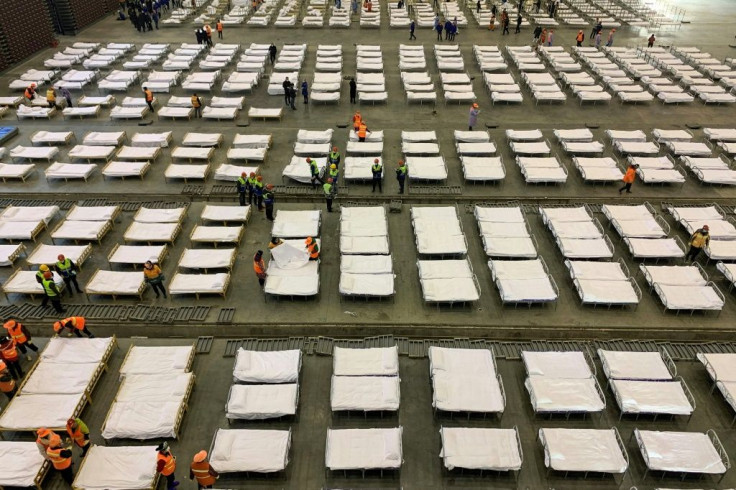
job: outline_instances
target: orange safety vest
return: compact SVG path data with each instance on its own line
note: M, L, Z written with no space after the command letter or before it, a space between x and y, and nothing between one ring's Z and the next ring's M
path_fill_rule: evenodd
M193 95L191 98L191 103L194 108L198 108L201 107L200 100L198 96Z
M582 42L584 39L584 34L579 32L576 38L576 39L578 42Z
M153 99L153 93L149 90L145 90L144 92L145 96L145 100L150 103Z
M28 87L27 87L24 94L27 99L32 99L35 92L32 88Z
M310 258L318 258L319 256L319 251L315 249L317 246L316 241L314 241L308 245L307 246L307 250L310 256Z
M174 473L176 467L176 463L175 459L171 453L165 455L159 452L158 455L158 461L164 461L164 466L161 472L162 475L166 476L170 475Z
M8 393L14 390L15 386L15 382L9 374L7 374L9 380L5 381L0 381L0 392ZM6 371L7 367L6 363L0 359L0 373Z
M200 486L209 486L214 484L216 480L214 476L210 474L210 465L207 461L200 462L191 462L191 470Z
M67 432L73 441L80 447L84 447L90 443L89 439L85 439L84 434L81 429L78 425L76 430L72 430L68 424L67 426Z
M360 126L361 122L362 122L362 118L359 114L355 114L353 117L353 125L355 130L357 131Z
M61 456L61 452L66 448L60 447L54 448L48 447L46 452L50 459L55 469L59 470L63 470L70 467L72 463L72 457L65 457Z
M5 327L9 334L12 339L18 344L25 344L28 340L26 336L22 330L22 325L17 322L11 327Z
M254 260L253 265L254 270L256 274L260 277L264 275L265 275L265 265L263 259L259 260Z
M6 343L6 345L0 350L0 354L4 360L10 361L14 361L18 360L18 350L17 352L15 341L11 340Z
M85 326L85 322L86 322L84 317L69 317L60 322L66 327L70 324L79 331L84 330Z
M361 122L360 127L359 125L358 136L360 138L365 138L366 136L367 130L367 126Z
M212 31L210 26L206 24L205 29L208 37L212 37L211 36Z
M628 184L629 183L633 183L635 179L636 172L634 168L633 167L629 167L626 172L623 178L623 182Z
M220 22L219 21L216 25L216 28L218 32L222 32L223 30L223 24Z

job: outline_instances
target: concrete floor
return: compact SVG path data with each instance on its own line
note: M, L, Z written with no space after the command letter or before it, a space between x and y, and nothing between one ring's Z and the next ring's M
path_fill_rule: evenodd
M208 449L217 428L259 428L292 429L292 445L289 464L284 478L245 478L241 475L222 475L217 488L248 489L292 489L317 490L323 488L377 489L475 489L486 488L539 490L544 489L636 488L649 490L659 487L684 489L705 488L727 489L736 486L736 473L729 471L720 485L713 480L689 478L682 482L676 477L668 476L661 480L659 475L643 478L645 466L635 442L629 440L634 429L695 432L715 429L730 456L736 455L735 431L731 425L733 413L718 392L711 396L709 380L702 364L694 362L677 362L677 369L693 393L697 406L691 420L644 417L619 419L619 410L597 362L598 380L605 393L607 405L602 417L539 417L534 415L524 383L525 371L522 361L498 359L498 370L502 377L507 401L503 418L450 418L445 415L434 415L431 403L432 395L427 358L400 357L401 407L398 414L379 416L333 415L330 410L331 356L304 355L301 375L299 404L297 418L274 421L237 421L228 426L224 411L235 358L224 356L225 340L215 340L210 353L196 356L193 369L197 380L182 427L180 440L170 442L181 467L200 449ZM611 477L584 479L553 474L547 477L542 449L536 438L538 430L545 427L576 428L618 428L628 451L630 466L620 487ZM439 454L441 445L438 431L442 425L452 427L519 428L524 459L518 482L508 475L445 472ZM380 477L372 472L362 480L359 474L324 474L325 439L328 428L404 427L402 442L404 463L400 475ZM93 432L93 444L104 444L99 431L118 388L117 373L132 340L119 338L119 347L110 360L108 373L103 376L92 396L94 403L86 408L82 416ZM135 345L185 345L190 341L182 339L134 339ZM53 474L43 487L51 489L65 488L61 478ZM184 489L196 488L181 471L176 471ZM110 442L114 445L147 444L128 440ZM14 440L28 440L27 434L14 434Z
M338 294L339 252L332 244L339 238L339 214L324 215L321 234L324 245L319 298L303 302L265 302L251 271L251 255L268 242L270 226L263 216L254 213L239 251L228 299L204 298L196 303L214 307L203 324L168 325L110 322L90 322L97 335L148 336L134 342L145 345L182 345L199 335L217 335L211 354L197 356L194 366L197 382L180 439L172 444L182 466L197 450L208 447L217 428L227 426L223 410L231 380L234 358L223 358L225 338L291 335L365 336L383 333L416 337L464 336L540 339L617 337L698 340L731 339L736 303L729 293L722 315L663 315L659 302L636 277L644 295L637 310L594 310L580 306L552 237L535 213L527 215L542 254L561 293L557 308L503 309L490 276L473 216L465 211L465 204L519 200L525 203L621 202L612 186L587 186L558 147L556 152L571 172L567 185L556 187L526 186L502 137L505 129L541 128L551 141L553 129L598 125L592 132L602 141L604 129L682 128L688 125L733 127L733 107L677 106L579 106L573 99L562 105L535 106L527 89L522 106L492 106L472 53L472 44L526 44L532 29L505 38L477 27L471 17L458 39L482 111L479 126L487 124L507 167L507 178L500 186L466 186L453 148L452 131L466 126L467 107L438 103L437 107L406 105L398 72L398 47L408 36L404 29L390 29L384 7L381 30L359 29L331 30L226 27L225 42L309 43L302 75L311 82L317 43L343 44L343 76L355 72L355 43L381 43L390 104L359 107L373 128L385 130L384 158L388 167L399 158L401 129L435 129L450 172L447 185L461 185L463 196L405 194L402 214L389 214L391 245L397 276L394 302L341 301ZM238 423L232 427L292 427L294 440L285 480L222 477L219 488L287 489L354 488L413 489L478 488L564 489L619 488L613 481L546 478L542 452L535 438L538 427L618 428L626 442L635 427L659 430L717 431L731 457L736 457L731 411L719 394L710 396L707 375L699 363L678 362L678 369L692 390L698 406L691 420L618 420L618 409L610 392L606 392L608 406L602 418L545 420L533 416L523 384L525 371L519 360L498 360L507 395L507 408L502 420L433 418L427 360L401 357L402 405L398 415L381 418L332 417L329 407L330 357L305 356L301 382L299 416L293 421ZM348 134L335 126L346 123L353 111L345 83L338 106L298 106L279 123L249 121L243 113L235 123L157 121L146 127L109 121L106 109L98 120L2 121L5 125L18 125L21 134L6 145L29 144L33 131L73 129L79 141L91 130L174 131L174 146L189 132L223 132L226 143L216 152L213 164L225 161L225 152L236 133L271 133L274 143L262 171L266 182L280 183L282 169L290 157L297 130L336 128L334 142L343 149ZM457 204L469 246L469 256L482 288L481 300L471 308L438 309L424 306L416 274L416 252L408 211L413 204ZM518 483L507 477L443 474L438 430L442 424L453 426L520 428L525 459ZM388 427L403 425L404 466L398 479L325 477L324 448L327 427ZM87 183L46 183L39 171L27 184L3 183L0 198L61 199L107 198L116 201L189 201L181 183L164 183L163 174L170 152L166 149L143 181L103 181L98 173ZM736 3L729 0L706 2L684 0L676 3L686 9L689 25L655 32L661 45L695 45L719 58L730 56ZM636 186L628 203L650 202L659 210L660 202L720 203L733 209L736 193L733 189L702 187L690 174L683 188ZM62 38L62 46L78 41L194 42L190 25L143 34L134 32L130 23L104 19L74 38ZM98 432L118 388L117 373L130 340L123 337L106 373L93 395L95 402L82 413L92 430L94 443L103 443ZM736 486L736 477L731 470L721 485L709 481L643 478L644 464L635 444L627 443L631 465L621 488L726 488ZM205 181L205 194L192 200L182 233L162 267L169 278L215 182ZM132 220L132 213L125 212L83 268L82 286L97 268L107 268L106 257ZM381 203L397 197L395 184L390 173L382 196L372 195L365 184L350 185L345 199ZM318 196L278 196L277 209L324 209ZM649 35L649 30L622 28L617 33L616 46L640 46ZM40 68L51 49L0 75L0 88L28 68ZM283 99L267 95L264 82L245 100L250 107L277 107ZM419 30L417 43L424 44L429 70L437 82L433 32ZM621 257L633 272L638 268L603 216L597 214ZM237 307L233 325L216 325L215 320L220 307ZM196 304L191 297L152 302L150 291L145 304L180 306ZM556 28L556 44L571 45L577 29ZM711 263L704 268L725 292L727 288ZM50 322L27 321L35 332L48 332ZM60 478L48 478L45 488L64 488ZM686 237L667 215L663 214L677 236ZM0 304L24 302L26 298L12 297ZM86 304L86 299L75 295L71 303ZM141 95L138 85L126 95ZM0 271L0 281L8 277L10 270ZM136 304L138 300L119 300L118 304ZM109 304L112 300L93 298L93 302ZM39 242L51 243L46 231ZM181 488L195 488L188 480ZM173 95L186 95L178 88Z

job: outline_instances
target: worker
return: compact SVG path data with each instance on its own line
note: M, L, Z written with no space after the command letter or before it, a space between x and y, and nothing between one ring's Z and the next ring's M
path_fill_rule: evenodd
M59 334L66 328L73 332L77 337L81 338L82 336L80 332L84 332L89 338L94 338L94 335L90 332L86 326L86 318L79 316L69 317L59 321L55 322L53 326L55 333Z
M263 186L262 177L263 176L259 175L256 177L256 181L253 187L253 192L254 196L255 204L257 204L258 211L263 211Z
M155 112L153 104L153 94L145 85L143 88L144 98L145 96L145 101L148 107L152 113L156 113Z
M0 360L4 361L13 378L16 379L21 379L24 375L20 362L20 359L16 343L12 338L2 336L0 339Z
M72 465L72 456L73 454L70 445L64 445L61 438L55 434L50 439L49 445L46 452L55 469L59 471L66 483L70 485L73 483L74 477Z
M212 30L209 24L205 24L204 29L206 33L206 42L209 47L212 47L212 39L211 41L212 34Z
M194 117L197 118L201 118L202 116L202 102L201 98L196 94L198 93L194 93L191 97L191 103L194 110Z
M36 88L38 86L34 83L30 83L26 88L24 92L24 96L26 100L30 103L36 96Z
M276 237L272 237L271 241L270 241L268 246L269 250L271 250L283 244L285 242L280 238Z
M336 186L338 182L339 171L336 164L331 164L329 170L328 175L329 179L330 177Z
M216 30L218 34L218 39L223 39L223 34L224 26L221 20L219 19L218 18L216 25Z
M16 384L9 370L5 361L0 360L0 392L4 393L9 400L12 399L16 392Z
M630 164L622 179L624 184L618 191L620 195L623 190L627 193L631 193L631 187L636 177L636 170L638 169L638 165L634 164Z
M317 161L307 156L306 161L310 167L310 173L311 177L310 178L313 190L316 186L316 181L320 181L320 184L324 184L323 180L320 176L320 170Z
M263 288L267 276L265 263L263 259L263 250L258 250L253 259L253 265L254 271L258 279L259 285Z
M32 360L31 356L27 352L26 348L38 353L38 348L32 341L31 335L25 326L12 317L5 321L3 326L7 332L8 336L15 341L17 347L21 353L26 355L28 361Z
M689 241L689 245L690 247L685 257L685 261L694 261L703 249L708 247L710 242L709 226L706 224L692 234Z
M236 190L238 194L240 206L245 206L246 200L246 193L249 187L248 179L245 172L242 172L240 176L236 182ZM255 175L252 172L251 175Z
M337 186L332 182L334 182L332 178L328 178L327 181L323 185L323 190L327 208L327 210L330 214L332 211L332 204L335 197L337 193Z
M144 275L144 279L146 283L150 284L157 298L159 298L159 291L166 299L167 297L166 289L163 284L164 275L158 264L154 264L149 259L144 265L143 271Z
M360 142L365 142L368 133L369 135L372 131L368 130L367 126L364 120L362 120L358 129L357 133L359 141Z
M263 194L263 201L265 205L266 214L266 218L270 221L274 221L274 217L273 214L275 197L274 192L274 185L270 183L265 186L265 191Z
M277 51L278 51L276 47L273 43L268 47L269 57L270 63L273 65L275 61L277 53Z
M167 478L167 490L171 490L178 486L179 484L175 477L176 461L176 457L171 452L167 442L162 442L156 449L158 453L157 456L157 462L156 471Z
M52 272L47 270L43 274L42 286L45 294L57 313L62 313L66 311L61 304L61 292L58 288L53 278Z
M58 260L55 266L55 268L62 278L70 295L73 295L71 287L72 283L79 294L83 293L80 289L77 278L78 267L71 259L67 258L62 254L57 255Z
M306 238L305 243L307 251L309 255L309 260L311 261L318 260L320 255L320 251L319 246L314 238L310 236Z
M254 188L257 181L256 172L250 172L247 182L248 184L248 204L250 205L255 203L256 199L255 200Z
M382 194L382 166L379 159L375 157L373 164L371 168L372 176L372 192L375 192L376 185L378 185L379 190Z
M581 47L585 37L583 31L581 30L580 29L578 33L576 36L576 42L577 47Z
M54 88L53 87L49 87L46 92L46 99L49 108L55 108L56 106L56 92Z
M353 128L356 133L357 133L361 122L362 121L362 117L360 111L355 111L355 112L352 118Z
M212 486L219 477L219 475L211 466L207 460L207 453L204 449L195 454L193 460L190 466L190 480L196 479L199 489L206 488L212 488Z
M49 271L49 267L45 264L41 264L38 270L35 275L36 282L42 286L44 278L43 276L46 271ZM44 294L41 306L44 307L48 306L49 297L44 293Z
M339 167L341 160L341 155L339 152L337 147L335 146L329 154L328 161L329 164L332 165Z
M67 432L73 442L82 449L82 458L84 458L90 446L90 441L89 430L87 426L79 417L67 419L66 428Z
M469 111L469 119L468 123L469 129L471 132L477 123L478 116L480 112L479 107L477 103L473 103Z
M52 438L59 438L58 434L47 428L43 427L37 430L36 433L37 435L36 444L40 454L46 459L50 459L47 453L47 450L50 444Z
M406 164L402 159L398 163L398 167L396 170L396 177L399 184L399 194L404 194L404 187L408 171L408 168Z

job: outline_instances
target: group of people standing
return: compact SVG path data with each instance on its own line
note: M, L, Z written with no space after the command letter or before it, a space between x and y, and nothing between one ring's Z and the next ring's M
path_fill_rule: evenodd
M442 35L444 30L444 40L454 41L455 37L458 33L458 22L456 17L451 21L447 18L443 23L441 20L439 14L436 14L434 21L434 28L437 33L437 40L442 41L443 37ZM410 31L413 33L413 30Z
M181 7L184 0L124 0L120 2L120 9L118 13L118 20L125 20L125 6L127 6L127 11L128 17L135 29L139 32L149 32L159 28L158 24L164 12L168 12L173 5L174 8Z

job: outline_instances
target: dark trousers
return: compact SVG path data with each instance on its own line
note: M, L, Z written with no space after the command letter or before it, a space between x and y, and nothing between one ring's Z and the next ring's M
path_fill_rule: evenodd
M324 180L318 175L312 175L311 179L312 187L313 188L317 187L316 186L316 181L318 181L321 183L319 184L324 184Z
M442 37L442 31L437 31L437 40L441 41L443 40Z
M15 389L14 387L11 391L5 392L4 393L8 399L9 400L11 400L16 393L17 391L17 386Z
M515 31L515 33L520 33L520 28L521 24L517 23Z
M508 27L508 24L503 24L503 28L502 35L509 34L510 34Z
M76 275L72 275L64 277L63 276L63 280L66 285L68 291L71 296L73 293L71 287L72 283L74 285L77 293L81 293L81 292Z
M351 90L350 95L350 103L356 103L356 96L357 98L356 92L352 92Z
M618 190L620 194L624 189L627 193L631 193L631 189L632 183L626 183Z
M690 260L694 261L700 253L702 249L691 245L685 257L685 260Z
M92 444L88 443L87 444L81 447L82 451L82 457L86 456L87 453L91 445Z
M273 66L276 56L275 54L271 54L269 55L270 61L270 62Z
M304 104L308 104L308 94L302 94L304 99Z
M82 329L82 333L83 331L87 337L92 338L95 336L90 332L86 326ZM74 327L74 331L75 335L79 338L82 338L82 336L79 329L75 328Z
M258 194L255 197L255 198L259 212L260 211L263 209L263 199L262 195Z
M260 278L259 276L258 281L260 286L263 287L265 284L265 276L264 278Z
M174 483L178 483L175 478L175 474L173 473L171 474L166 476L167 485L167 489L170 490L176 488L176 484L175 486Z
M194 117L197 118L201 118L202 116L202 110L201 106L199 107L194 107Z
M582 45L582 41L576 41L577 45L577 47L581 47Z
M38 347L33 344L32 341L28 340L28 341L22 344L17 344L18 349L22 354L26 354L27 352L27 348L37 353L38 351Z
M4 360L11 375L15 379L19 379L23 377L24 373L21 367L19 360L12 361Z
M416 37L414 33L414 30L410 30L410 35L409 40L416 39Z
M73 465L70 465L69 467L63 470L58 470L65 482L70 485L73 483L74 478L73 469Z
M325 199L326 201L327 211L331 213L332 212L332 208L333 198L331 197L326 197Z
M151 112L153 113L155 112L154 107L152 101L146 101L146 103Z
M397 179L399 184L399 194L403 194L404 192L405 178L403 179Z
M222 31L218 31L218 37L219 39L223 39L223 33Z
M239 202L240 206L245 206L246 202L246 193L244 192L238 192Z
M53 296L55 297L50 297L48 298L56 312L61 313L65 311L62 306L61 301L59 296Z
M285 105L290 106L291 104L290 96L288 92L285 92L284 97Z
M72 99L70 98L66 98L67 104L68 107L72 108L73 106Z
M375 192L376 186L377 184L380 192L382 192L382 179L380 178L376 178L372 179L372 192Z
M155 293L157 298L159 297L159 292L166 298L167 296L165 288L160 280L155 282L150 282L152 288Z
M274 221L273 213L274 205L272 204L266 204L265 206L266 214L266 218L271 221Z

